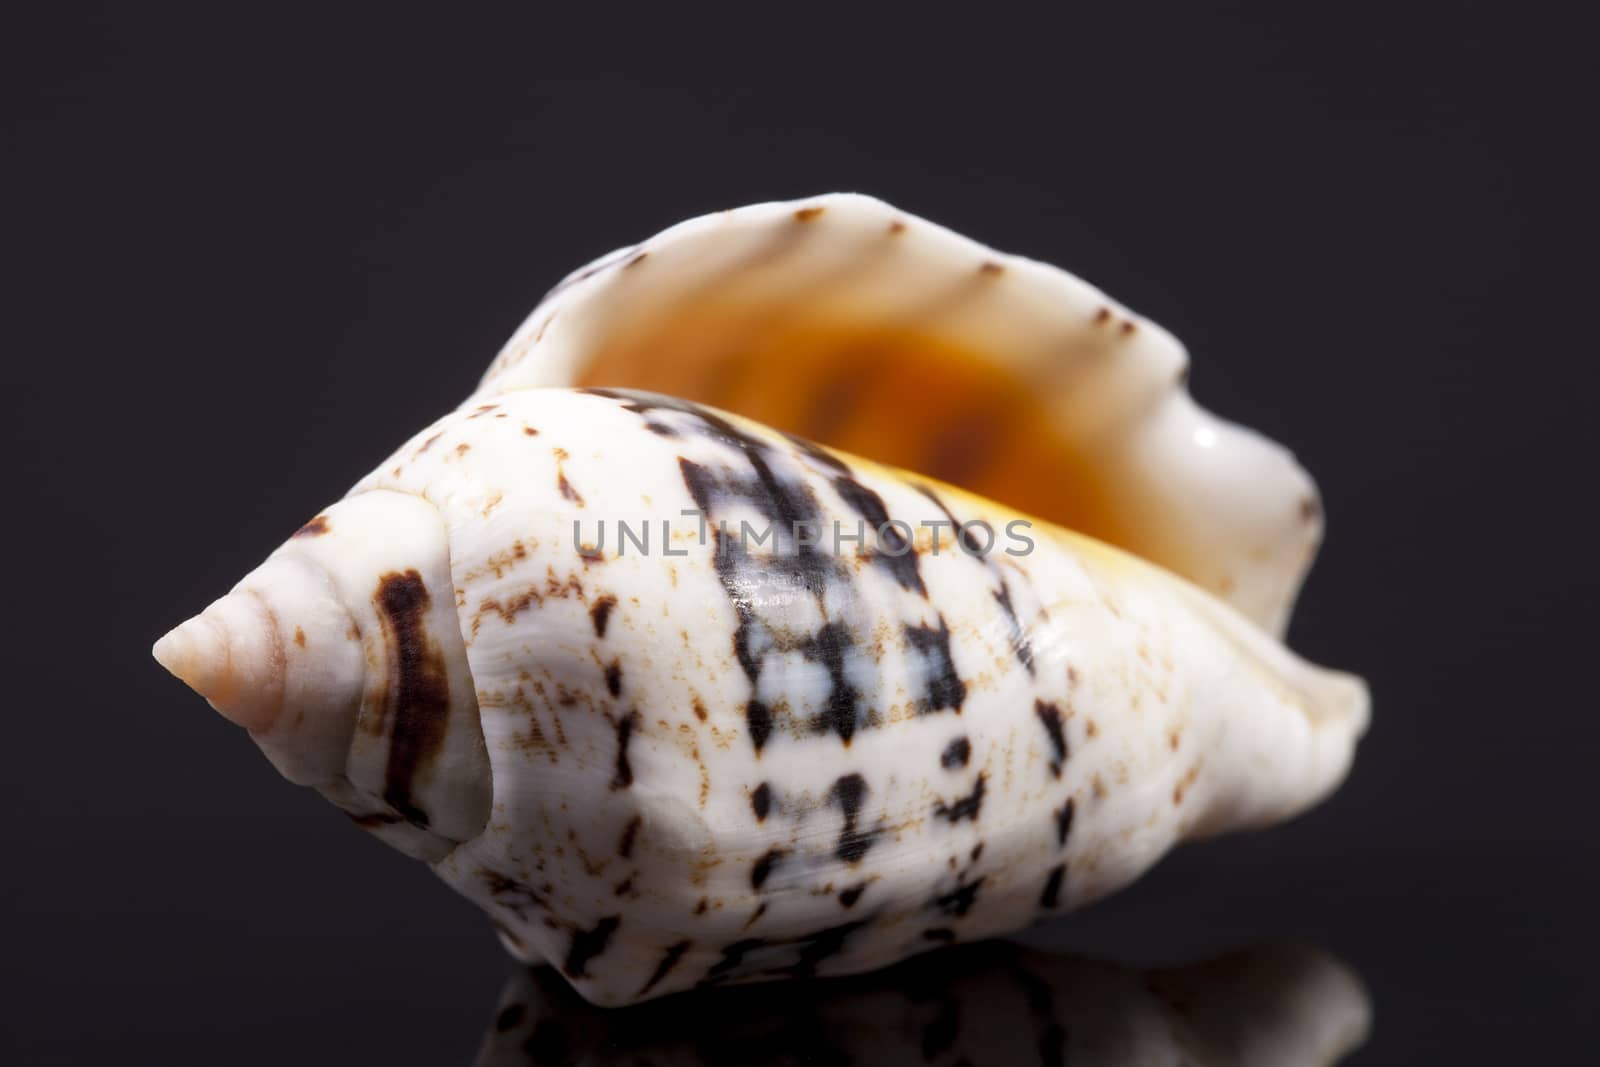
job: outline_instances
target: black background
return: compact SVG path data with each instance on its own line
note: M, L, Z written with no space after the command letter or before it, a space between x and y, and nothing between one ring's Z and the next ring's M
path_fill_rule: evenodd
M539 295L572 267L687 216L749 202L841 189L870 192L1001 248L1064 265L1171 329L1189 345L1201 402L1289 444L1320 480L1330 517L1328 541L1302 600L1291 642L1312 659L1368 675L1376 712L1350 781L1331 802L1291 826L1181 850L1133 889L1046 932L1055 944L1129 960L1180 960L1264 939L1312 941L1357 967L1375 1002L1375 1033L1356 1063L1585 1061L1592 1037L1596 723L1592 528L1594 340L1571 324L1592 299L1593 267L1579 225L1592 189L1579 164L1594 121L1579 33L1526 7L1100 5L1045 9L744 5L719 10L601 5L84 5L11 23L6 167L10 447L4 871L5 1042L18 1062L461 1062L469 1058L511 965L471 906L275 773L250 743L148 659L151 641L220 592L414 430L458 402Z

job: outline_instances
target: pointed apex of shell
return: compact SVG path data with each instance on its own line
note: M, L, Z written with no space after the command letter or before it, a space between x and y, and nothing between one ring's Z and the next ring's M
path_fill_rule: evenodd
M218 601L205 611L174 628L154 644L152 654L159 664L205 699L228 720L254 733L268 729L276 717L281 689L281 661L275 664L271 652L276 639L264 614L238 601L249 598L235 594Z
M227 683L225 672L227 653L226 642L204 618L197 616L174 628L154 644L151 654L164 668L208 700L221 695Z

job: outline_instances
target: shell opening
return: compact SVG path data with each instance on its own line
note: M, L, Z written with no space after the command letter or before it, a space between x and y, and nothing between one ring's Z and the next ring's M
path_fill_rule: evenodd
M711 305L684 307L646 331L608 340L579 371L579 386L618 386L659 392L714 406L875 461L923 474L1135 552L1144 547L1137 528L1122 520L1091 447L1064 434L1042 396L998 357L916 327L807 314L793 317L759 306Z
M499 391L553 386L620 387L668 394L733 412L781 430L969 491L1007 507L1116 546L1196 583L1279 635L1320 537L1321 511L1314 485L1285 449L1200 409L1186 393L1187 354L1174 337L1063 270L993 250L867 197L838 195L798 203L758 205L689 221L573 274L552 292L504 348L469 404Z

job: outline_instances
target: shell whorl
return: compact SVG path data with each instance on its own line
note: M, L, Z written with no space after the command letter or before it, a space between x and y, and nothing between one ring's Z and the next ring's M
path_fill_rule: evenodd
M225 717L246 729L286 779L322 792L361 824L408 854L433 861L478 833L487 820L492 784L473 685L456 617L446 530L435 506L412 494L382 491L356 494L324 510L223 597L158 641L153 653L163 665L207 699Z

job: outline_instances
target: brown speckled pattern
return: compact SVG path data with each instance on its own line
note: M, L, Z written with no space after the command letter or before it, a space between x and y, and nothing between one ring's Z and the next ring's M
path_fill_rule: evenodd
M972 557L944 533L936 554L922 521L981 519L1000 530L1012 517L984 503L680 401L643 394L534 390L503 395L494 419L459 411L424 431L356 489L390 488L430 500L446 520L457 607L493 770L494 806L485 831L435 864L439 876L484 907L514 954L557 964L587 999L610 1005L700 985L868 969L941 944L980 938L1089 901L1130 881L1184 834L1234 820L1280 818L1328 784L1309 698L1260 665L1264 654L1311 671L1219 606L1196 611L1191 590L1111 550L1035 527L1032 555ZM887 515L920 530L905 556L803 548L780 534L781 551L723 543L717 523L877 520ZM1224 730L1221 702L1246 727L1269 721L1287 781L1229 785L1259 741ZM616 538L616 520L651 525L649 555ZM713 531L699 544L691 508L707 513ZM674 522L669 553L661 519Z

